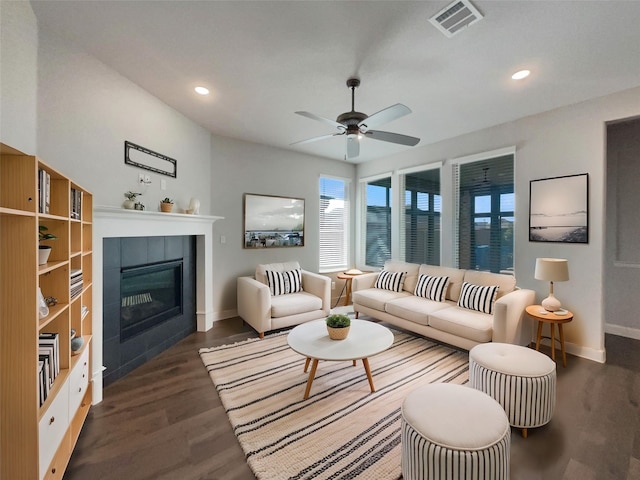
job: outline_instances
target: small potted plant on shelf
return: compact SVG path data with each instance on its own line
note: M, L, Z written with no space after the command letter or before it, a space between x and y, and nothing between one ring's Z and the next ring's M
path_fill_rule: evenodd
M136 201L137 196L143 195L141 193L131 192L133 191L129 191L124 194L127 200L124 201L123 206L126 209L134 209Z
M47 263L52 247L48 245L44 245L40 244L38 252L39 252L39 266ZM57 236L53 234L48 232L48 227L44 225L39 225L39 241L54 240L58 238Z
M326 319L326 323L328 332L331 339L336 340L341 340L346 339L350 328L351 320L349 316L342 314L330 314Z
M173 204L174 204L173 200L168 197L166 197L161 201L160 205L162 213L163 212L171 212L173 208Z

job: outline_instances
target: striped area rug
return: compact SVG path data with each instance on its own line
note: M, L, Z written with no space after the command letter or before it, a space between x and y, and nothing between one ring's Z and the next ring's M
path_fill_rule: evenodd
M360 479L383 480L401 478L400 453L400 410L404 397L417 386L435 382L448 382L463 384L468 382L468 354L409 334L392 330L395 338L393 345L386 351L369 359L376 392L371 393L361 361L354 368L351 362L320 362L309 399L302 400L308 375L303 372L305 359L287 346L287 331L230 345L199 350L202 360L219 394L251 469L259 480L296 479Z

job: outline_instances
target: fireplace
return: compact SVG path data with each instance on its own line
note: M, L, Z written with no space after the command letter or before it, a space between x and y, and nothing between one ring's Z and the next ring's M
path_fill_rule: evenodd
M121 269L120 292L121 297L120 318L120 339L121 343L134 336L158 325L182 313L182 284L183 262L181 258L180 260L150 264L125 268Z
M103 273L103 345L104 385L109 385L196 330L196 236L153 236L149 237L119 237L103 239L104 262Z

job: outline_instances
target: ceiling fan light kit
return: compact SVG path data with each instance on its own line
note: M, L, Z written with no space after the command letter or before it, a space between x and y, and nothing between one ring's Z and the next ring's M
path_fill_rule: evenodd
M292 143L291 145L298 145L343 135L347 137L347 148L346 159L358 158L360 150L359 140L367 137L377 140L408 146L414 146L421 140L418 138L389 132L373 130L371 128L388 123L412 112L408 107L399 103L386 108L370 116L363 113L355 111L355 90L360 84L360 79L353 77L346 80L347 87L351 89L351 111L340 114L335 121L304 111L297 111L296 114L334 126L339 132L320 136Z

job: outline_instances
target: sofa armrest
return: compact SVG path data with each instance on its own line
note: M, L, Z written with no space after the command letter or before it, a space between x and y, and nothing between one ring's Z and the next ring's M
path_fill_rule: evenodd
M505 295L497 300L494 305L493 338L493 342L508 343L522 345L529 345L532 338L532 326L531 321L525 313L525 308L535 302L535 293L532 289L517 289Z
M238 315L251 326L260 334L271 330L271 296L269 287L251 277L245 276L237 278L237 305Z
M370 272L372 273L367 273L353 277L352 282L352 290L353 292L370 288L374 287L376 279L378 278L379 272Z
M312 294L322 299L322 310L327 316L330 314L331 304L331 278L327 276L322 275L308 271L302 269L302 280L303 290L308 293Z

